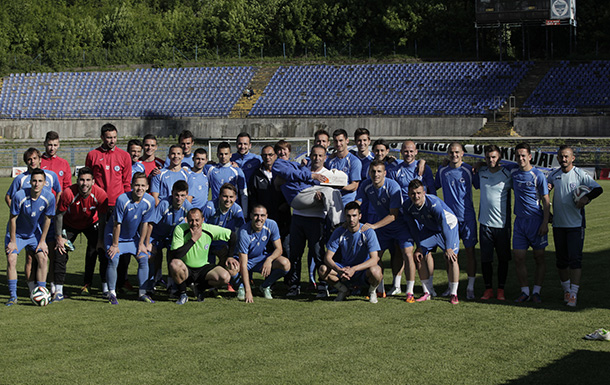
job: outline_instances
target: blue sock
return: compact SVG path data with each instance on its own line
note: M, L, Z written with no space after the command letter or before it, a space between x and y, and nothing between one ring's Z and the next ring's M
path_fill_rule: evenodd
M106 276L107 279L108 289L114 291L116 290L117 275L117 271L119 260L119 255L117 255L112 259L108 258L108 264Z
M15 279L9 279L8 282L8 286L11 299L12 298L16 298L17 296L17 280Z
M280 268L281 269L273 269L269 275L264 281L261 286L261 287L265 288L270 286L274 283L279 279L287 274L288 272Z
M148 289L147 285L149 276L149 265L148 260L150 259L146 256L144 256L138 259L137 258L138 264L138 269L137 274L139 282L139 288L142 289Z
M241 281L241 276L239 273L231 277L231 285L234 287L238 287L243 285L243 283Z
M46 281L38 281L37 284L37 286L41 286L46 288Z

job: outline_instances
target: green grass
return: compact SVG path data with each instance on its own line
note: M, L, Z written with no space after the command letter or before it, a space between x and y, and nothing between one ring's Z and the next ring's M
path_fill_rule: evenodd
M297 383L301 384L442 383L452 384L541 383L599 383L605 380L606 367L610 359L610 343L581 340L584 335L600 327L610 327L608 274L610 270L607 219L610 193L606 192L588 207L583 280L577 309L568 309L563 305L562 294L554 264L554 247L551 235L547 256L547 272L542 305L516 305L510 300L518 295L515 273L511 263L506 302L462 302L456 307L441 299L419 304L405 304L404 297L381 299L378 305L369 304L363 297L351 297L344 303L313 300L313 295L305 294L295 300L283 300L284 284L277 284L276 299L270 302L255 296L255 304L247 305L236 300L233 294L223 293L223 299L209 298L203 303L192 301L183 306L175 305L162 295L154 306L135 301L135 294L113 307L100 299L96 290L91 298L78 296L83 274L85 239L79 238L69 261L66 292L71 298L39 309L29 303L22 274L19 283L20 304L9 308L0 305L0 383L12 384L29 383L62 384L69 383L116 384L197 383L224 384ZM443 291L447 283L441 259L437 254L436 291ZM6 264L1 263L0 303L7 301ZM9 212L5 207L0 214L0 222L5 223ZM0 179L0 191L6 191L9 179ZM460 295L465 292L465 274L461 275ZM480 276L477 281L477 293L481 295L483 284ZM130 265L131 282L135 282L135 264ZM602 186L609 192L610 183L602 181ZM386 268L386 283L392 278Z

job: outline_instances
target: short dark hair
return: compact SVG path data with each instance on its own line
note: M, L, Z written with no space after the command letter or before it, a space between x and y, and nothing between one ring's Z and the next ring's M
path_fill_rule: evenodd
M153 134L147 134L143 137L142 142L143 142L147 140L155 140L156 143L157 141L157 139L155 135Z
M188 215L192 215L193 213L198 212L203 218L203 214L201 209L197 207L192 207L187 213L187 218L188 216Z
M251 137L249 133L245 132L241 132L237 135L236 140L239 140L240 138L247 137L251 142Z
M357 140L360 136L365 135L367 135L370 139L370 132L368 129L364 128L357 128L354 133L354 139Z
M231 150L231 144L230 146L229 142L224 141L224 142L219 143L217 147L217 151L220 151L221 149L228 148L230 152Z
M374 167L379 166L383 166L385 170L386 168L386 166L384 161L382 160L376 159L372 161L369 166L369 170L370 170Z
M182 139L184 139L190 138L194 139L194 137L193 133L189 130L183 130L180 134L178 138L179 143Z
M383 139L376 139L372 145L372 148L374 148L379 145L383 145L386 149L389 149L390 147L388 142Z
M492 144L484 147L484 153L487 154L491 152L498 152L501 158L502 153L498 146L494 144Z
M347 211L356 209L360 213L362 212L360 204L356 201L351 201L353 202L350 202L345 205L344 212L348 212Z
M105 123L101 128L101 136L104 136L105 133L108 132L114 131L117 132L117 129L113 124L109 123Z
M41 155L41 154L39 150L35 148L31 147L24 152L23 157L23 161L26 162L27 162L27 158L31 156L31 155L35 153L37 154L40 159Z
M130 141L129 139L127 146L127 148L128 152L130 148L135 145L135 146L139 146L139 147L143 148L143 146L142 142L138 139L131 139Z
M275 151L273 146L268 144L268 145L263 146L261 149L261 155L263 152L266 148L270 148Z
M45 139L45 143L52 140L59 140L59 134L55 131L48 131L46 134Z
M330 134L324 129L318 129L314 134L314 138L316 138L321 135L324 135L330 138Z
M255 209L259 208L261 208L265 209L266 212L268 212L267 208L262 204L259 204L261 203L254 205L250 210L252 213Z
M531 155L531 148L529 144L525 142L520 142L522 143L517 144L515 148L515 152L516 152L521 149L526 149L529 155L530 153Z
M206 155L207 157L208 153L207 150L203 148L199 148L195 150L194 155Z
M421 180L417 179L413 179L409 184L408 186L408 190L416 189L420 187L424 187L423 183Z
M43 177L46 181L46 174L43 169L37 168L35 170L34 168L30 174L30 178L34 176L35 175L43 175Z
M340 135L343 135L347 140L348 136L347 131L343 129L337 129L333 131L333 138L335 138Z
M79 178L83 175L89 175L93 176L93 170L90 168L85 166L85 167L80 168L77 175L77 178Z
M312 147L310 153L313 152L314 149L322 149L326 154L327 150L324 146L317 144L313 146Z
M145 173L143 172L135 172L132 177L132 183L136 180L140 178L142 178L148 181L148 180Z
M236 187L233 184L229 183L225 183L220 187L219 191L219 195L223 190L228 189L234 192L236 196L237 194L238 196L238 191Z
M188 182L184 180L179 180L175 182L172 187L172 193L178 191L184 191L188 192L189 190L188 186Z
M568 145L564 144L565 145L561 145L558 149L557 153L559 153L564 150L568 149L572 151L573 154L574 152L574 151L572 147Z

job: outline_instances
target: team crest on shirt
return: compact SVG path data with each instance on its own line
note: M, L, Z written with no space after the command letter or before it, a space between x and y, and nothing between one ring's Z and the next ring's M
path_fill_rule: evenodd
M117 165L115 166L114 167L115 172L119 172L120 170L120 166Z
M133 218L135 220L137 220L138 216L136 213Z
M460 178L459 182L463 184L465 183L465 179L464 178Z
M267 240L267 236L266 235L261 238L262 241L266 241Z
M39 211L41 211L41 212L45 209L42 205L40 208L39 206Z
M359 247L362 247L363 245L363 241L364 240L360 239L357 244L358 244Z
M59 176L63 176L64 174L64 172L63 171L59 171Z
M574 190L577 186L578 185L574 182L572 182L571 184L570 182L569 188L570 186L570 190Z
M530 187L534 186L534 182L530 181L528 181L524 184L526 184L526 186Z

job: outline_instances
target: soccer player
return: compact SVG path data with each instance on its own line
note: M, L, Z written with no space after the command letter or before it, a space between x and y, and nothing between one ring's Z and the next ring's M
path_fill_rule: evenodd
M182 167L183 151L181 147L177 145L172 145L169 150L169 157L171 160L170 164L159 173L153 177L151 182L150 193L154 198L157 206L161 200L171 196L173 186L176 181L181 180L188 181L189 177L189 172Z
M279 279L287 274L290 269L290 261L282 255L282 249L281 240L277 223L267 217L267 209L261 205L253 206L250 218L252 220L241 226L238 233L238 244L237 251L239 259L241 283L237 292L237 298L248 303L254 302L250 282L250 273L257 272L262 274L265 279L259 288L266 299L272 299L271 286Z
M192 157L193 155L191 151L194 143L194 136L192 132L188 130L183 130L179 136L178 141L179 146L183 149L183 157L181 166L189 170L193 165ZM169 154L164 163L164 167L169 167L171 160Z
M101 133L102 145L88 153L86 158L85 165L92 169L95 183L105 191L108 195L109 215L114 209L117 197L126 192L130 191L131 187L132 173L131 175L132 164L130 155L125 151L117 147L117 128L108 122L101 127Z
M386 171L389 173L396 169L402 162L402 160L396 158L390 154L390 147L388 142L383 139L377 139L372 146L372 151L374 155L374 159L383 161L386 167Z
M262 158L258 155L250 152L252 146L251 142L251 138L249 134L245 132L241 132L236 139L237 152L232 155L230 159L231 162L235 162L244 173L246 182L249 181L252 175L262 163Z
M193 166L188 176L188 182L189 192L188 199L193 207L202 208L207 203L209 194L209 182L205 170L207 163L207 150L200 148L193 153Z
M515 301L519 303L531 300L536 303L541 303L540 291L544 280L545 268L544 250L548 243L547 235L550 210L550 204L547 181L543 173L531 165L531 153L530 146L526 143L520 143L515 148L518 169L512 170L513 188L515 195L515 206L514 210L515 216L513 235L513 255L518 278L521 288L521 293ZM527 269L525 261L527 249L532 246L536 266L533 291L530 296Z
M67 160L57 156L58 151L60 146L59 141L59 134L54 131L48 131L44 140L45 151L42 155L40 169L52 171L56 173L60 181L63 190L72 185L72 180L71 178L72 174L70 166Z
M481 258L481 265L485 287L485 291L481 299L488 300L493 297L493 255L495 249L498 259L498 268L497 273L498 281L497 300L505 300L504 289L508 272L508 264L511 258L510 241L511 234L510 191L512 187L512 178L510 170L500 164L501 158L501 150L495 145L485 146L485 156L486 166L481 167L473 177L473 186L480 190L479 223Z
M356 144L357 149L350 152L355 155L356 155L361 162L361 180L366 180L368 177L368 169L370 164L375 157L373 153L368 149L371 143L370 134L369 130L365 128L357 128L354 133L354 140ZM362 209L365 213L364 207Z
M362 165L358 157L350 153L348 149L349 139L346 131L342 129L338 129L333 132L333 142L336 152L334 157L328 158L325 164L325 167L330 170L335 169L345 172L348 176L348 185L341 188L342 199L344 207L348 203L355 200L358 187L361 180L361 175Z
M429 272L426 263L422 263L424 256L435 251L437 246L442 249L446 260L449 285L449 297L452 304L459 304L457 293L459 282L459 266L458 262L459 242L458 219L446 203L434 195L426 193L422 181L415 179L409 183L409 199L403 203L403 211L408 225L417 247L414 253L415 264L420 264L420 277L422 284L428 286L427 292L415 301L420 302L429 300L433 297L428 293L433 292L428 277Z
M230 230L234 232L238 230L245 222L244 212L240 206L235 202L237 197L237 190L233 184L225 183L220 190L219 197L215 200L206 202L202 210L202 214L205 222L209 224L216 225ZM210 246L210 263L215 263L216 255L222 260L230 246L224 241L213 241ZM232 275L236 275L238 271L232 271Z
M53 302L57 302L63 299L63 287L68 257L68 251L66 247L66 241L74 242L77 236L82 233L87 239L87 245L85 255L85 268L84 285L81 290L81 295L88 295L92 284L96 261L99 257L100 263L99 271L102 284L102 292L105 297L108 293L108 286L106 280L106 274L108 261L104 254L103 247L104 232L108 202L107 193L94 183L92 169L83 166L78 173L77 182L64 190L58 203L55 221L56 253L53 266L55 283L55 291ZM66 239L62 235L62 229L66 232Z
M38 262L36 272L37 286L46 287L46 281L48 269L47 264L48 247L45 240L51 223L51 218L55 213L55 197L49 192L44 190L46 175L42 169L33 169L30 176L30 187L17 191L13 197L10 210L10 218L7 225L7 230L5 241L7 260L7 273L9 293L10 297L6 305L10 306L17 303L17 278L16 263L19 252L25 248L27 253L33 254ZM30 275L26 274L26 279L30 282Z
M140 160L142 152L142 143L137 139L133 139L128 142L127 147L127 151L131 157L132 165L132 177L137 172L146 172L145 168L143 164Z
M183 180L177 180L172 187L172 196L162 199L156 207L149 223L151 234L150 241L152 248L149 263L149 280L147 286L147 290L152 291L157 281L161 280L162 273L163 253L163 248L169 251L171 244L173 229L179 224L186 222L186 216L188 212L192 207L191 203L187 200L189 192L189 186L187 182Z
M469 301L475 299L474 289L476 274L476 259L474 246L478 243L477 237L476 218L472 196L472 167L463 162L464 150L462 143L452 142L448 148L449 164L445 166L441 166L438 171L435 178L435 188L442 188L444 200L459 220L459 232L465 248L467 259L467 272L468 278L467 295L466 297ZM449 289L441 295L446 296L449 294Z
M17 191L23 189L31 187L30 180L32 171L41 167L41 156L40 151L35 148L30 148L24 152L23 159L28 169L27 171L15 177L10 186L5 197L5 200L9 208L11 208L12 198ZM45 182L44 189L53 193L57 202L62 191L61 184L55 172L51 170L43 170L45 174Z
M157 174L164 166L164 160L155 156L157 148L157 140L155 135L151 134L148 134L143 137L143 154L140 160L144 166L147 177L151 177Z
M582 263L582 253L584 242L585 224L585 212L584 207L603 192L602 187L585 172L574 165L575 156L572 147L563 144L558 150L557 156L560 167L549 174L548 179L549 186L554 189L553 204L553 233L557 259L556 263L564 294L564 301L571 307L575 307L581 279ZM575 203L572 190L581 185L587 186L592 190Z
M186 290L187 284L193 283L197 285L200 291L210 287L218 287L229 284L231 277L229 270L239 271L239 262L232 257L234 251L236 240L235 234L230 230L217 226L204 223L202 212L197 208L192 208L187 215L187 223L177 225L174 230L170 254L170 272L174 281L178 286L180 295L177 304L182 305L188 301ZM226 255L222 258L220 266L210 262L208 255L210 243L215 240L228 242L229 249Z
M330 136L328 132L326 130L322 129L318 129L314 134L314 145L319 145L325 148L326 150L330 145Z
M239 202L245 213L248 209L248 200L247 183L243 171L239 168L232 166L230 159L231 157L231 148L229 142L222 142L217 146L218 165L211 168L208 172L208 178L211 190L212 200L216 200L218 198L221 186L228 182L232 184L238 189Z
M396 295L401 292L400 284L403 262L413 258L413 245L411 236L402 219L399 212L402 206L401 189L397 182L386 177L386 169L383 160L374 159L369 166L369 178L360 184L356 200L365 204L375 211L375 221L364 224L363 230L370 228L375 230L380 247L379 258L381 262L384 250L390 250L394 255L394 250L398 247L399 253L396 257L392 256L393 287L389 295ZM411 303L416 302L413 294L414 280L407 280L406 302ZM378 294L385 295L385 290L380 286ZM399 264L395 262L394 258L400 258ZM407 265L414 267L414 262Z
M330 283L339 291L335 301L342 301L347 297L349 289L345 284L360 285L369 285L368 296L371 303L378 303L376 290L382 279L382 273L379 263L378 253L380 249L376 234L372 228L364 229L360 222L361 214L360 205L356 202L349 202L345 207L346 226L339 227L333 232L327 244L327 251L324 259L325 263L319 267L320 279ZM340 250L340 260L336 261L334 259L336 252Z
M109 260L107 272L107 277L109 289L109 302L113 305L118 305L116 294L117 270L121 256L126 255L135 257L138 262L139 300L148 303L155 303L147 293L147 283L149 271L149 259L150 233L148 225L155 209L155 202L153 197L147 193L148 183L145 173L136 173L133 178L130 192L120 195L117 199L112 222L108 222L105 231L105 243Z

